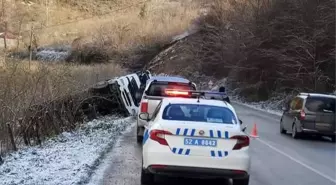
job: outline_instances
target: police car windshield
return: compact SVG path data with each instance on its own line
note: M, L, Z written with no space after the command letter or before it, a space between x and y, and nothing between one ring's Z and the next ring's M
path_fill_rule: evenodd
M170 104L165 107L165 108L163 112L162 119L167 120L183 121L206 122L212 123L227 124L236 124L237 120L235 116L231 110L227 108L223 107L207 105L197 104Z

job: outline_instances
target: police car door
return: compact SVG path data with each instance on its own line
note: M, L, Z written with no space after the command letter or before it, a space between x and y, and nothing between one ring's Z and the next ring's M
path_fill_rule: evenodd
M144 138L148 138L149 137L149 133L152 127L155 122L154 121L156 118L160 110L162 103L162 101L160 101L160 102L156 108L153 113L153 115L150 120L149 122L146 122L144 136ZM144 144L146 139L143 139L143 144Z

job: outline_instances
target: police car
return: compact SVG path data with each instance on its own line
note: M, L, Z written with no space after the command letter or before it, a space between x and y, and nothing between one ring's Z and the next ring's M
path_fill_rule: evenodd
M173 76L155 76L147 80L145 88L139 93L142 97L140 103L140 107L138 113L138 115L145 112L149 114L149 118L150 117L160 101L164 98L168 98L176 95L176 94L172 94L164 90L167 89L192 90L196 90L196 84L184 78ZM137 116L137 132L136 130L137 138L137 142L140 143L142 142L144 131L144 126L146 123L146 121L139 119L139 116ZM188 92L182 92L181 94L177 94L179 96L190 97L183 95Z
M141 184L153 184L155 174L189 177L209 178L227 178L233 180L233 185L248 185L249 181L250 162L249 149L250 139L242 130L241 122L232 106L224 101L210 99L194 98L166 98L161 100L151 117L146 113L140 113L139 118L147 122L143 140L143 149L141 179ZM172 92L179 94L176 90Z

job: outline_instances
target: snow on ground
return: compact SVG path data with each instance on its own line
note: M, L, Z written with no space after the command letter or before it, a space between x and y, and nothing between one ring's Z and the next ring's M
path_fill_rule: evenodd
M20 184L31 185L61 185L84 184L90 181L91 176L104 157L110 150L113 146L117 138L127 128L134 123L133 118L122 118L114 116L109 116L89 122L76 131L72 132L66 132L45 142L42 146L27 147L17 152L10 154L4 158L5 163L0 166L0 184L5 185L16 185Z
M233 90L227 89L229 96L231 101L238 104L244 105L251 108L262 111L268 112L268 113L277 115L281 116L283 111L282 110L282 106L284 102L285 98L286 95L284 94L279 95L278 97L274 97L266 101L252 102L248 102L246 101L242 98L236 95L234 95L235 90ZM217 91L220 86L227 86L227 78L223 78L223 79L216 82L214 86L210 87L211 89L212 90Z
M90 177L90 181L86 184L89 185L96 185L101 184L101 182L104 177L103 178L104 173L108 168L111 164L111 161L109 160L104 160L99 166L93 173L91 179ZM109 152L105 158L107 159L111 159L119 154L122 150L119 149L121 148L114 148ZM116 141L115 144L115 146L120 146L121 138L120 136ZM131 132L132 131L132 127L128 127L123 133Z
M247 107L266 112L276 115L281 116L283 112L282 109L286 95L282 94L276 97L274 97L266 101L252 102L248 102L246 101L242 98L236 95L234 95L234 90L227 89L227 91L229 95L231 101L235 103L247 106ZM223 78L223 79L213 82L212 81L213 85L207 85L209 84L211 80L209 81L205 81L198 88L203 89L211 89L212 91L216 91L218 90L220 86L222 86L226 87L227 85L227 78ZM163 76L175 76L177 75L173 75L162 73L158 74L154 74L152 75Z
M283 106L283 101L281 100L271 100L255 102L247 102L239 98L240 97L233 96L231 99L232 102L239 104L244 105L253 109L254 109L267 112L275 115L282 116L283 111L281 109L282 104Z

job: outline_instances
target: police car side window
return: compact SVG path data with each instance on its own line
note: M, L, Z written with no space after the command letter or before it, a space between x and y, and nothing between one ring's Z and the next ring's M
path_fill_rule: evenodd
M152 121L156 118L159 111L161 107L162 101L158 104L158 105L156 109L154 111L150 121Z

